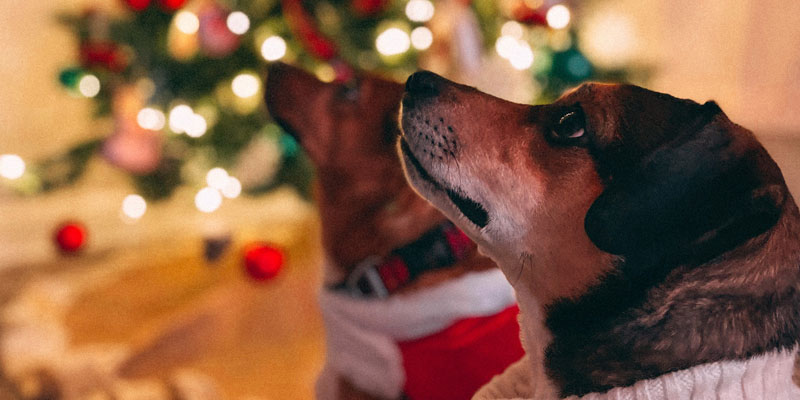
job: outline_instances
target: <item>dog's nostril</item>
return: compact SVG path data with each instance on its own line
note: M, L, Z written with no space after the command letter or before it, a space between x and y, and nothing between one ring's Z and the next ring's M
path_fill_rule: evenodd
M425 97L433 97L439 95L439 85L445 80L436 74L428 71L420 71L411 75L406 82L406 91L414 96Z

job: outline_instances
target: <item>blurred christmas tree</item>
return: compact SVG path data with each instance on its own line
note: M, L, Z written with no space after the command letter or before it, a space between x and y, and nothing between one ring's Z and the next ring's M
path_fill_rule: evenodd
M214 205L222 196L237 197L241 191L254 195L286 182L307 193L311 170L295 142L270 120L262 104L265 65L278 60L302 65L323 80L348 80L356 69L377 71L401 80L418 68L426 68L468 81L478 75L506 79L504 72L488 65L488 54L499 60L510 71L520 71L532 85L519 101L544 102L555 98L565 89L585 80L629 80L633 71L612 54L609 62L593 63L580 44L569 1L533 0L442 0L435 3L428 0L123 0L127 12L114 14L94 9L60 18L79 39L76 66L65 68L58 78L67 91L94 101L98 118L112 118L114 130L102 139L88 141L20 171L19 160L6 157L12 185L19 191L34 194L72 183L82 174L88 160L96 154L129 173L141 195L150 199L166 198L181 184L215 189L203 191ZM620 49L619 36L610 47Z

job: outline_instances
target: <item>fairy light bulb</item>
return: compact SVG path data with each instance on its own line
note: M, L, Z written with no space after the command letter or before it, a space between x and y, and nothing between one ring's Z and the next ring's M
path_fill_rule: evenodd
M154 108L146 107L139 111L137 115L137 124L144 129L156 131L162 130L166 123L166 118L163 112Z
M216 210L221 206L223 198L219 191L213 188L209 187L205 187L198 192L195 197L195 204L197 209L201 211L206 213L210 213Z
M560 4L552 7L547 11L546 16L546 20L549 26L554 29L562 29L568 26L571 18L570 11L566 6Z
M221 188L221 193L224 197L229 198L236 198L241 194L242 190L242 186L240 181L236 177L229 176L225 183L224 187Z
M172 108L169 113L169 127L173 132L178 133L183 133L186 131L186 127L191 123L191 120L194 115L194 111L189 106L184 104L180 104Z
M217 167L210 169L206 176L206 182L209 187L219 190L223 189L227 183L229 178L229 174L222 168Z
M382 32L376 39L376 49L383 55L388 56L401 54L405 52L410 48L411 42L408 34L404 31L398 28L389 28Z
M233 80L231 86L235 95L241 98L248 98L257 94L260 88L261 83L258 77L250 73L243 73L236 76Z
M198 114L192 114L184 128L187 135L191 137L196 138L203 136L207 130L207 123L204 117Z
M11 154L0 155L0 176L9 179L18 179L23 175L26 169L26 165L23 159L17 155Z
M406 15L411 21L418 22L427 22L433 17L435 10L433 3L429 0L410 0L407 4L405 10Z
M277 36L271 36L265 40L262 44L261 49L261 53L263 58L268 61L276 61L280 59L285 56L287 48L286 43L281 37Z
M88 98L92 98L96 96L100 93L101 85L99 79L96 75L88 74L79 79L78 89L80 93L84 96Z
M424 27L418 27L412 30L410 37L411 43L414 48L418 50L426 50L432 45L433 41L433 35L430 29Z
M125 197L122 203L122 211L125 216L132 219L140 219L145 213L147 208L147 204L145 200L142 196L136 194L132 194Z
M175 25L179 31L189 35L194 34L199 30L200 24L199 18L193 13L189 11L184 10L175 14L174 21Z
M244 34L249 30L250 26L250 20L247 15L240 11L234 11L228 15L226 22L228 29L235 34L240 35Z
M518 70L524 70L529 68L532 66L534 59L534 55L532 50L530 46L525 42L519 41L516 47L509 57L509 62L511 63L512 67Z

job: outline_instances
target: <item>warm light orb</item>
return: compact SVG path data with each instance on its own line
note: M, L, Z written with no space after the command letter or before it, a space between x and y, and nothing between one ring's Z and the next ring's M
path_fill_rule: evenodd
M182 104L173 107L169 113L169 127L173 132L178 133L183 133L186 131L186 127L190 124L192 119L194 115L194 111L188 105Z
M224 186L221 190L222 195L228 198L236 198L241 194L242 190L242 186L240 181L236 177L229 176Z
M122 211L124 215L132 219L138 219L142 217L145 213L147 208L147 204L145 200L142 196L136 194L132 194L125 197L122 204Z
M268 61L275 61L281 59L286 53L287 48L286 43L281 37L277 36L271 36L264 41L261 47L261 53L264 59Z
M412 30L410 37L411 43L415 49L420 50L426 50L432 45L433 41L433 35L430 29L424 27L418 27Z
M229 174L222 168L217 167L210 169L206 176L206 182L209 187L219 190L222 190L228 182Z
M552 28L557 29L561 29L565 28L569 24L571 17L569 9L565 6L560 4L552 7L547 11L546 18L548 25Z
M154 108L146 107L139 111L137 115L137 124L144 129L156 131L162 130L166 123L166 118L163 112Z
M216 210L221 206L223 199L221 195L218 190L209 187L205 187L198 192L195 197L195 204L198 210L203 212L208 213L212 212Z
M327 83L335 81L336 76L336 72L334 68L330 65L326 63L327 64L322 64L315 70L315 74L319 80Z
M405 12L407 16L411 21L418 22L427 22L433 17L435 10L433 3L429 0L411 0L406 4Z
M186 134L191 137L196 138L203 136L207 130L207 123L204 117L198 114L192 114L184 128Z
M379 53L386 56L397 55L406 52L410 47L411 42L408 34L404 31L398 28L389 28L376 37L376 47Z
M503 35L498 38L495 45L495 50L502 58L509 59L514 52L518 45L517 40L511 36Z
M593 14L582 23L583 27L580 33L581 40L579 41L581 49L592 62L600 66L613 69L621 68L630 63L638 48L637 33L635 25L629 17L614 10L605 10Z
M78 86L79 92L84 96L88 98L95 97L100 92L101 86L100 82L97 76L91 74L87 74L80 79Z
M241 98L248 98L257 94L260 88L261 83L258 77L250 73L242 73L235 77L232 82L232 89L235 95Z
M509 36L515 39L521 39L523 35L524 31L523 26L519 23L515 21L508 21L502 25L501 30L501 35L505 36Z
M250 21L247 15L240 11L234 11L228 15L226 22L228 29L232 32L238 35L242 35L248 31L250 27Z
M17 155L9 154L0 155L0 176L9 179L18 179L25 173L26 165L23 159Z
M512 67L518 70L524 70L529 68L533 65L534 57L533 52L530 46L525 42L519 41L516 47L509 57L509 62L511 63Z
M193 13L189 11L184 10L175 14L174 21L177 28L182 32L186 34L194 34L199 30L200 22L197 16Z

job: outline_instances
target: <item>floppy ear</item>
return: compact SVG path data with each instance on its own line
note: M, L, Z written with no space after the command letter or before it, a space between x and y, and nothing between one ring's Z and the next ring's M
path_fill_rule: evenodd
M718 111L691 130L662 145L610 178L607 187L590 207L585 219L585 229L590 239L602 250L615 254L630 256L693 258L708 259L735 247L743 241L766 231L777 221L787 194L785 184L778 168L749 132L734 124L711 102L703 106L707 110L710 104Z

